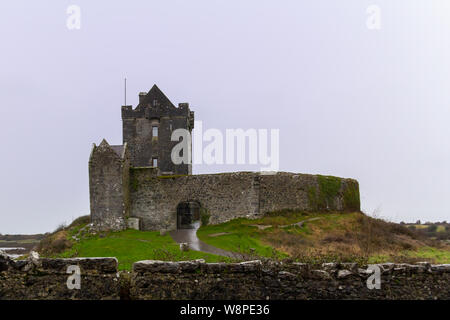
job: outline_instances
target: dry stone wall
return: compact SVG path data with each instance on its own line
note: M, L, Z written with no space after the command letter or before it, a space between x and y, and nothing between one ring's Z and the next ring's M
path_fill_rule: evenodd
M170 263L159 261L142 261L134 264L131 285L131 298L136 299L253 299L261 300L314 299L450 299L450 265L440 265L420 264L416 265L402 264L384 264L378 265L381 270L381 289L368 289L367 280L370 275L366 268L358 268L356 264L350 263L345 264L331 263L323 265L318 269L306 264L294 263L287 264L277 263L263 264L259 261L254 261L239 263L205 263L201 261L175 262Z
M0 253L0 300L80 300L98 300L102 299L115 300L120 299L120 280L117 268L118 263L116 258L86 258L64 259L33 259L18 261L13 261ZM69 267L72 266L78 266L80 270L80 289L69 289L67 282L69 278L73 273Z
M296 263L284 263L253 261L238 263L206 263L202 260L175 262L153 261L141 261L134 264L131 274L118 273L116 258L43 259L36 258L22 261L14 261L0 253L0 300L11 299L184 299L194 300L231 299L283 300L288 299L420 299L450 299L450 265L433 265L426 263L412 265L387 263L378 265L381 273L381 289L368 289L366 280L372 275L366 267L360 268L355 263L329 263L318 266ZM80 266L81 273L81 285L79 290L67 289L67 268L72 265Z

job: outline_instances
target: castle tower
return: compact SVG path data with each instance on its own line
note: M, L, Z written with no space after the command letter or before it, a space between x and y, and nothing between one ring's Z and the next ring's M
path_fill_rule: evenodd
M171 159L171 150L179 141L171 141L172 132L177 129L185 129L191 132L194 126L194 112L189 110L189 103L180 103L177 109L171 102L155 84L148 93L139 93L139 103L135 109L130 106L122 106L123 136L123 143L127 144L130 155L131 166L138 167L158 167L160 174L192 174L192 161L188 164L184 164L175 165Z
M126 228L126 220L129 215L129 174L130 168L127 144L121 145L109 145L107 141L103 140L97 147L94 143L92 148L89 160L89 176L90 198L91 220L97 230L121 230Z

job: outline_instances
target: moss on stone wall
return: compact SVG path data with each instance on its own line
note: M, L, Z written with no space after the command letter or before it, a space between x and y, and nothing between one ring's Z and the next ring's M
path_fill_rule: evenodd
M318 192L313 186L308 189L308 197L311 208L315 210L335 209L334 200L338 194L342 183L342 179L337 177L331 176L327 176L317 175L318 188Z
M180 174L176 175L163 175L156 177L159 179L175 179L181 177L188 176L185 174Z
M307 193L308 191L308 198L310 206L312 210L318 210L319 208L319 204L317 195L316 188L312 187L309 187Z
M210 217L211 215L209 214L207 209L203 207L201 207L200 210L200 218L202 226L205 226L209 224Z
M344 207L348 210L360 210L360 200L359 187L357 182L355 181L351 181L347 182L347 187L343 195L344 203Z
M139 184L138 179L136 177L132 177L131 181L130 182L131 189L134 193L135 192L138 190Z

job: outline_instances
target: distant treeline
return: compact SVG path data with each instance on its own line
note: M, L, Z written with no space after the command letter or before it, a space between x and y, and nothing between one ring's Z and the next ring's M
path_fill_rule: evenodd
M401 222L400 224L404 225L409 228L415 230L419 233L429 238L440 240L450 240L450 223L447 223L447 221L431 223L432 222L427 222L423 224L419 220L415 223L407 223Z

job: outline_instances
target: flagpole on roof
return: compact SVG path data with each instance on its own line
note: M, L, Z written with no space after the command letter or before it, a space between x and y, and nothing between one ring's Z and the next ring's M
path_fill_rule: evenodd
M127 105L126 102L126 94L127 86L126 88L127 80L125 77L124 82L124 99L125 105L124 103L125 107Z

